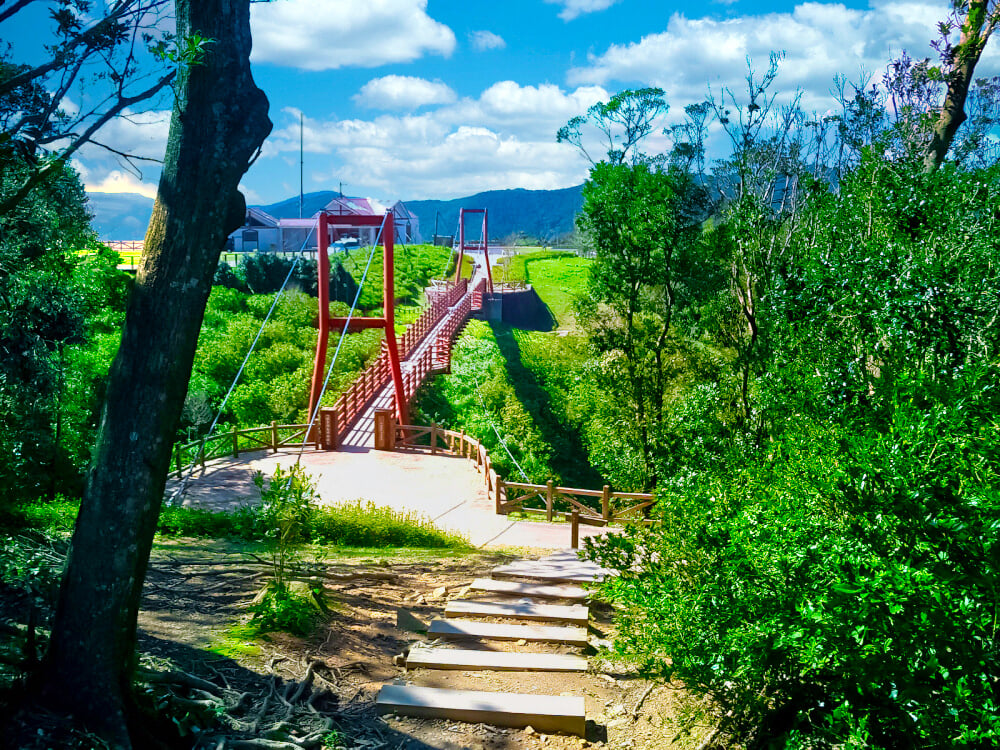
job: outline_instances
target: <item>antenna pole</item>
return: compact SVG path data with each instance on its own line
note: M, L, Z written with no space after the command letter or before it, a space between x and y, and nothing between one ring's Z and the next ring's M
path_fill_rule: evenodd
M300 185L299 208L299 219L303 218L304 186L304 115L300 111Z

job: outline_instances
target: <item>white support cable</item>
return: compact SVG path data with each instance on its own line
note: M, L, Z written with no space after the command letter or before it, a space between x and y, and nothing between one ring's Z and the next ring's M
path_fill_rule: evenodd
M239 381L258 342L299 262L303 256L303 252L315 228L314 226L307 234L290 269L277 293L252 343L207 432L202 441L187 473L182 479L180 486L171 494L168 500L168 505L185 494L198 461L204 454L205 448L219 421L227 403Z
M340 337L314 408L307 426L300 449L296 457L295 465L299 465L305 449L306 441L313 428L321 407L322 400L344 341L352 318L355 311L381 236L384 222L376 236L364 271L356 293L355 299L347 317Z
M527 483L531 483L528 476L511 452L507 444L494 423L479 391L480 387L478 379L473 373L473 377L476 382L476 394L486 417L502 446Z

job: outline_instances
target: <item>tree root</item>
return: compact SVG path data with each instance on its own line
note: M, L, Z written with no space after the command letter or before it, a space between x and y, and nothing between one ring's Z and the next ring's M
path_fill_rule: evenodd
M330 669L322 660L312 658L305 663L301 679L285 681L273 669L286 658L274 655L268 662L269 678L263 688L239 692L231 687L225 677L216 671L215 679L225 686L182 670L155 672L144 671L141 676L146 682L164 689L167 706L202 726L216 722L218 729L204 731L196 747L207 750L248 748L254 750L312 750L321 746L325 737L337 724L329 712L337 700L326 688L315 689L316 680L326 681L321 672Z

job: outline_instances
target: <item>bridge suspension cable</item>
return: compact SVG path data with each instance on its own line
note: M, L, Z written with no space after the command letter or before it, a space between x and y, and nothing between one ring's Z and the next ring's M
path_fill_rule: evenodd
M322 398L325 393L352 319L357 307L362 291L385 225L383 221L373 241L367 262L352 305L344 324L343 329L326 374L318 397L309 420L303 441L296 458L296 465L299 465L306 444L306 440L313 429L322 404Z
M276 294L272 303L252 343L217 411L208 431L201 442L189 470L183 478L179 486L171 495L167 503L170 504L185 494L198 461L203 456L208 441L211 437L234 390L239 382L246 367L267 325L299 262L304 255L304 250L315 229L313 226L307 234L281 286Z

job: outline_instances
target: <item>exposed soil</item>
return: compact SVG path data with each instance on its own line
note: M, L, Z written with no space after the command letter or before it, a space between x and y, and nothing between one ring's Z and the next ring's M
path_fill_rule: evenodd
M396 627L397 607L403 607L425 623L442 614L445 602L454 597L470 598L461 588L516 555L500 552L455 555L407 553L334 558L329 566L338 572L391 574L391 581L359 577L325 584L332 615L312 638L300 638L277 632L264 641L253 642L231 627L246 620L246 606L263 585L266 569L222 542L175 542L155 549L139 624L143 652L166 658L190 673L232 685L235 690L264 692L268 681L282 685L301 680L312 662L315 687L330 691L324 710L344 737L343 747L370 750L409 748L473 749L530 748L641 748L696 747L697 738L674 739L685 694L674 686L653 686L628 671L593 659L590 673L562 674L410 670L395 666L393 657L427 638ZM531 731L375 714L374 701L381 685L396 680L425 686L585 696L588 721L587 738L542 735ZM592 636L602 640L610 634L611 611L598 604L591 607ZM557 652L553 647L490 643L490 648Z

